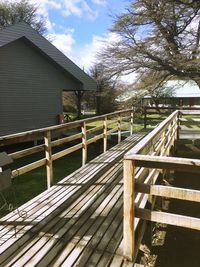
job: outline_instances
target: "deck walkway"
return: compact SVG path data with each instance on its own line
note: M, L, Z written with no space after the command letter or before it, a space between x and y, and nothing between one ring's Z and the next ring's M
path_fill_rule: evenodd
M52 187L30 201L20 207L20 211L26 211L27 215L23 220L15 211L0 219L0 266L39 266L43 267L48 266L103 266L111 266L115 267L120 266L134 266L123 259L122 244L122 207L123 203L122 160L123 155L139 141L146 133L140 132L126 139L122 142L96 158Z

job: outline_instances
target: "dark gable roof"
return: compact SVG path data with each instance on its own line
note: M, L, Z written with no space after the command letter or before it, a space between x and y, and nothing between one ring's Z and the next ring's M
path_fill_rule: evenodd
M74 63L54 46L46 39L42 36L35 30L25 22L22 22L8 27L0 31L0 47L9 44L9 43L21 38L25 38L32 43L46 55L63 69L72 76L83 84L83 90L95 90L97 89L97 85L94 79L93 79L82 70Z

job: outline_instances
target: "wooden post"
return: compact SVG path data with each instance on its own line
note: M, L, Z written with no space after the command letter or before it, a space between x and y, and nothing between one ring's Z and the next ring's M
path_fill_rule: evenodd
M181 123L180 119L182 116L180 109L178 112L178 118L177 125L178 123L177 127L178 125L177 129L176 142L176 151L177 149L180 137L180 130L181 128L180 121Z
M147 125L147 109L148 108L144 107L144 129L146 129Z
M135 242L134 223L134 200L135 196L134 193L135 173L135 169L134 162L131 160L124 160L124 212L123 235L124 255L128 260L133 261L134 259Z
M50 131L46 131L44 134L45 151L46 163L47 180L47 188L50 188L53 182L53 172L52 155L51 138L51 133Z
M105 153L107 150L107 116L104 117L103 128L103 147Z
M131 115L130 128L130 135L133 135L133 117L134 119L133 111L131 111Z
M121 141L121 116L119 112L118 119L118 145Z
M86 126L86 122L83 122L81 129L82 131L82 147L83 145L82 150L82 166L84 166L86 164L87 160L87 139Z

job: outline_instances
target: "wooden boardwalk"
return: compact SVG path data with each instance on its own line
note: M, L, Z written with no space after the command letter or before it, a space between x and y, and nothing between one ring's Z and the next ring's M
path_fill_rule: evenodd
M122 239L123 216L122 215L123 198L122 163L122 156L139 141L147 133L141 132L130 137L90 162L55 185L19 208L20 211L26 211L27 216L23 219L15 211L9 214L0 220L0 266L42 266L78 266L82 267L87 266L109 266L118 267L133 266L133 264L124 260L123 256Z

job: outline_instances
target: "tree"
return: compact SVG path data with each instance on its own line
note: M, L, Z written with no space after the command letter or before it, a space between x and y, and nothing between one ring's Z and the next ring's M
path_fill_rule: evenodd
M109 44L107 48L102 51L101 58L104 63L107 67L107 71L112 75L121 74L137 73L141 79L156 73L160 78L161 82L164 78L173 77L184 79L192 79L200 86L200 1L190 0L136 0L131 2L129 8L122 14L116 17L111 31L117 34L118 37L115 43Z
M41 34L44 35L46 31L46 26L45 28L46 23L45 19L37 14L38 8L38 7L32 4L27 0L22 0L18 2L14 2L2 1L0 3L0 29L2 29L10 25L18 23L23 21L29 24L30 25Z
M96 104L97 114L103 114L111 112L115 110L117 105L116 102L117 91L116 88L116 80L111 79L106 73L105 68L105 66L101 63L97 63L90 71L90 75L95 79L97 83L97 87Z

